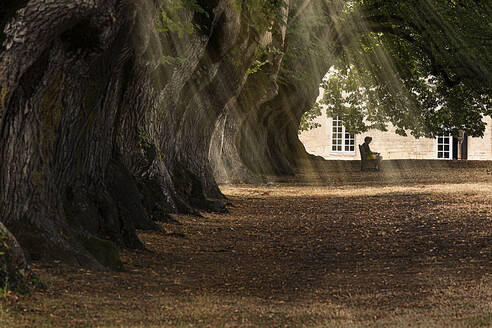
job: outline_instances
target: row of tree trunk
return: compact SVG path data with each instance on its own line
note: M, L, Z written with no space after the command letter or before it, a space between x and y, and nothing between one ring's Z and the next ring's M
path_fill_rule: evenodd
M17 239L30 259L55 259L100 270L121 268L117 247L142 248L135 229L157 229L156 221L171 220L169 213L197 213L201 211L225 211L224 198L216 184L236 181L259 182L268 174L292 174L305 151L297 136L297 129L302 113L310 108L316 97L324 68L305 58L285 59L284 52L274 53L257 73L249 70L258 58L259 50L271 47L288 49L287 24L275 24L272 30L259 30L251 25L245 15L228 0L195 1L203 10L181 10L177 19L194 27L193 32L159 31L157 22L167 2L154 0L38 0L24 1L2 0L0 66L0 219ZM281 65L290 65L290 69L312 72L311 80L278 82ZM291 14L285 7L285 23Z

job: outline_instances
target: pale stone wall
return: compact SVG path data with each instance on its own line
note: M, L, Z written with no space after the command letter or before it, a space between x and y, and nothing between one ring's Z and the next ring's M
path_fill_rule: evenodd
M406 136L400 136L395 133L395 127L389 126L387 131L385 132L377 130L370 130L359 137L358 142L362 144L365 136L371 136L373 139L371 143L371 150L380 152L384 159L431 159L436 158L436 142L434 139L422 138L417 139L410 135Z
M487 116L484 120L487 125L487 127L482 138L468 138L468 159L473 160L492 160L492 118Z
M325 113L315 120L322 126L309 131L301 132L300 139L308 152L312 154L324 157L326 159L349 160L360 159L359 151L357 145L362 144L365 136L372 136L371 150L380 152L384 159L437 159L437 147L435 139L423 138L417 139L410 135L405 137L395 134L395 129L389 125L388 131L371 130L365 133L355 136L356 150L352 153L336 153L331 151L331 137L332 119L327 117ZM488 116L485 120L487 127L483 138L474 138L468 137L468 159L473 160L492 160L492 119Z
M321 116L316 118L314 122L321 124L321 127L317 128L307 131L303 131L299 136L300 140L304 145L307 152L316 155L328 158L330 151L331 142L330 141L331 133L330 135L331 124L331 120L329 121L324 112Z

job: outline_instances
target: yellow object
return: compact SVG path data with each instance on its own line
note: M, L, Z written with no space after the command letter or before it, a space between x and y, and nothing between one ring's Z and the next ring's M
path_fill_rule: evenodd
M369 154L367 158L368 159L377 159L377 155L375 154Z

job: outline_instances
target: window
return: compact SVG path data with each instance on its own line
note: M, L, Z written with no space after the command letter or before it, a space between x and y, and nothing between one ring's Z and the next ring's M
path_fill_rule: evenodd
M355 136L352 134L346 132L341 120L337 116L333 118L331 139L332 143L331 148L332 152L355 152Z
M452 137L450 136L439 136L436 138L437 146L437 158L440 159L452 159L453 152L452 151Z

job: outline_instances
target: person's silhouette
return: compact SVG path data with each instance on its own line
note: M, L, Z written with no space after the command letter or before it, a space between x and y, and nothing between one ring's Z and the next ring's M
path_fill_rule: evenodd
M380 163L382 159L382 156L380 156L380 153L371 151L369 144L371 143L373 137L367 136L364 138L364 142L362 145L366 159L371 160L377 160L377 170L381 169L380 168Z

